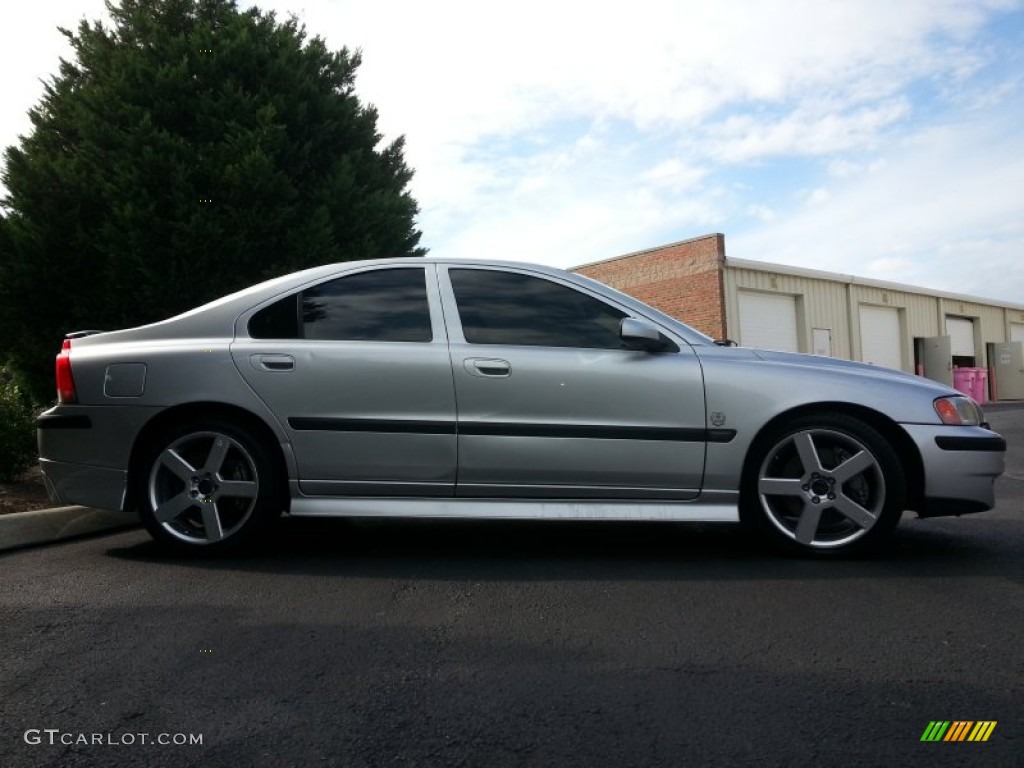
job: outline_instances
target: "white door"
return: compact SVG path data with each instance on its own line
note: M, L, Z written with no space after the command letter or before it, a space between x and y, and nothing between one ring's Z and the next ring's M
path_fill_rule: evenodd
M861 305L859 309L861 344L861 357L864 362L893 369L903 369L902 344L898 312L897 308Z
M975 349L974 326L973 320L967 318L947 316L946 321L947 334L951 337L951 352L954 357L977 357Z
M830 329L818 328L812 328L812 354L823 356L832 356L831 332Z
M740 292L739 297L740 335L739 343L743 346L791 352L799 352L797 325L796 300L795 296L750 292Z
M993 350L993 364L996 380L996 391L999 399L1024 399L1024 340L1006 343L998 343L989 348Z
M941 336L937 337L922 339L922 360L924 376L931 379L952 387L952 366L951 345L950 336Z

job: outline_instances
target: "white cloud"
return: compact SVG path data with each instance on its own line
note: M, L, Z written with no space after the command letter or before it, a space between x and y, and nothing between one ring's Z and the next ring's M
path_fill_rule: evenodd
M827 172L832 176L840 179L852 177L860 174L863 170L862 166L843 157L837 157L829 162L827 166Z
M868 173L876 173L882 170L886 164L886 160L881 158L860 162L853 162L844 157L840 156L829 161L825 167L828 175L838 179L846 179Z
M425 244L437 255L515 257L568 266L715 230L727 232L729 254L853 272L915 276L912 264L923 264L921 279L948 289L999 284L1002 295L1024 296L1024 285L981 275L979 253L1007 274L1019 272L1022 232L1012 224L1024 220L1023 142L1016 138L1024 63L1019 53L1008 62L991 25L995 13L1017 10L1007 20L1021 29L1020 0L797 0L770 4L736 0L637 0L626 5L522 0L513 6L462 0L394 4L359 0L267 0L260 7L295 13L331 46L364 50L356 91L379 109L379 126L389 139L405 133ZM53 28L102 13L102 0L52 0L18 7L18 21L0 27L0 64L4 64L0 141L9 145L29 125L23 114L42 93L37 79L53 74L64 42ZM982 88L978 82L988 67L1002 67Z
M915 2L790 2L780 6L725 0L714 3L653 0L622 5L522 0L514 8L453 0L403 5L399 20L392 5L320 0L273 0L270 7L295 11L333 46L363 47L365 55L359 90L380 107L382 125L389 134L408 133L410 158L417 164L440 145L469 146L489 136L510 135L578 117L624 120L646 130L675 130L693 126L723 107L753 100L770 103L793 102L800 108L786 119L743 136L741 122L725 126L742 159L781 151L805 141L818 153L853 145L904 114L907 104L894 95L908 81L926 72L957 70L970 53L936 48L931 39L941 35L967 40L996 3L919 0ZM800 122L810 119L810 131L800 131ZM832 105L814 112L813 105Z
M701 194L678 195L673 191L680 185L698 184L702 173L672 162L644 171L633 170L632 159L636 147L601 142L581 152L556 155L541 154L516 160L514 173L508 169L511 162L501 165L500 173L515 181L495 194L479 194L467 216L449 221L450 227L434 234L443 241L445 256L472 258L483 257L539 261L560 266L569 266L648 246L651 232L674 232L677 227L690 227L702 230L724 220L725 209L716 190L703 190Z
M728 229L737 209L762 227L757 235L729 238L730 253L747 256L772 254L806 263L812 242L836 251L829 264L858 272L867 252L882 258L937 249L962 233L1020 211L1019 195L991 207L992 190L1013 183L1012 172L996 163L981 169L961 159L973 147L969 128L951 137L928 135L917 145L906 124L919 117L907 88L921 79L970 94L968 81L990 54L973 44L977 30L1003 2L796 2L769 6L730 0L715 2L638 2L623 6L523 1L510 13L497 6L442 1L414 6L398 25L389 6L319 1L306 4L305 21L334 45L361 46L365 52L359 92L379 106L384 131L407 134L409 162L417 169L414 190L424 207L425 242L436 253L465 256L493 255L571 265L718 228ZM805 212L791 214L769 199L749 201L740 184L716 181L714 163L757 164L793 156L823 157L840 185L812 186ZM560 134L581 120L583 128L543 150L530 146L527 137ZM507 153L481 158L477 148L492 147L495 138L514 143ZM905 142L897 152L889 151L894 140ZM764 243L751 254L744 246Z
M749 215L763 222L769 222L775 219L776 215L775 211L766 205L758 204L749 204L745 211Z
M763 119L751 114L730 118L708 133L716 133L719 138L710 138L706 143L710 155L723 162L738 163L775 155L820 155L872 147L883 129L906 117L911 109L906 99L898 98L886 101L877 106L860 108L846 113L836 112L824 113L800 107L778 120Z
M654 186L671 190L676 192L695 189L707 175L707 170L695 167L678 159L673 157L659 163L654 167L640 174L640 179Z
M819 187L810 191L806 196L806 203L809 205L821 205L827 202L831 196L827 188Z
M864 276L885 280L893 280L895 275L901 276L900 281L909 283L918 282L920 278L920 271L921 263L910 258L892 256L872 259L867 262L860 273Z
M973 120L930 130L888 149L885 165L872 174L850 177L845 185L831 189L828 204L795 209L769 227L752 230L727 240L729 255L790 264L815 264L823 269L864 275L866 267L876 277L1024 303L1024 215L1024 141L1013 119L993 126Z

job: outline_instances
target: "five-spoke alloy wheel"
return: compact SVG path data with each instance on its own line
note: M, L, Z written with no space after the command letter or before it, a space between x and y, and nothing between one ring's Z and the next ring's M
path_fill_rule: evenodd
M141 492L141 517L148 530L160 541L180 550L219 550L233 548L254 539L281 511L280 480L263 444L246 430L235 424L211 421L188 424L166 432L151 444L145 462L144 487Z
M744 518L790 547L824 554L861 550L877 541L898 522L905 498L904 478L898 458L884 437L869 425L843 414L822 414L799 417L760 440L748 468L744 491Z

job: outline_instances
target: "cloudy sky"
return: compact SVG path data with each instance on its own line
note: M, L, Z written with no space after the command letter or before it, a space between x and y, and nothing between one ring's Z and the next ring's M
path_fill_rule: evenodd
M712 0L594 2L518 0L515 4L470 1L265 0L260 7L297 16L332 47L361 48L365 61L356 82L361 97L379 108L381 129L390 137L405 134L425 244L433 254L519 259L567 267L712 232L725 233L728 256L802 266L1024 303L1024 0ZM18 6L18 23L1 27L0 144L9 145L30 126L25 115L66 49L55 27L103 15L102 0L47 0Z

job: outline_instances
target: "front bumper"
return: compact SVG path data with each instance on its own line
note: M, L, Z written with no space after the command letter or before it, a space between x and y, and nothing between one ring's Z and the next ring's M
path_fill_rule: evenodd
M967 514L991 509L995 505L994 480L1004 472L1005 441L997 434L981 427L904 424L902 426L917 446L922 459L925 478L924 501L919 513L921 517Z

